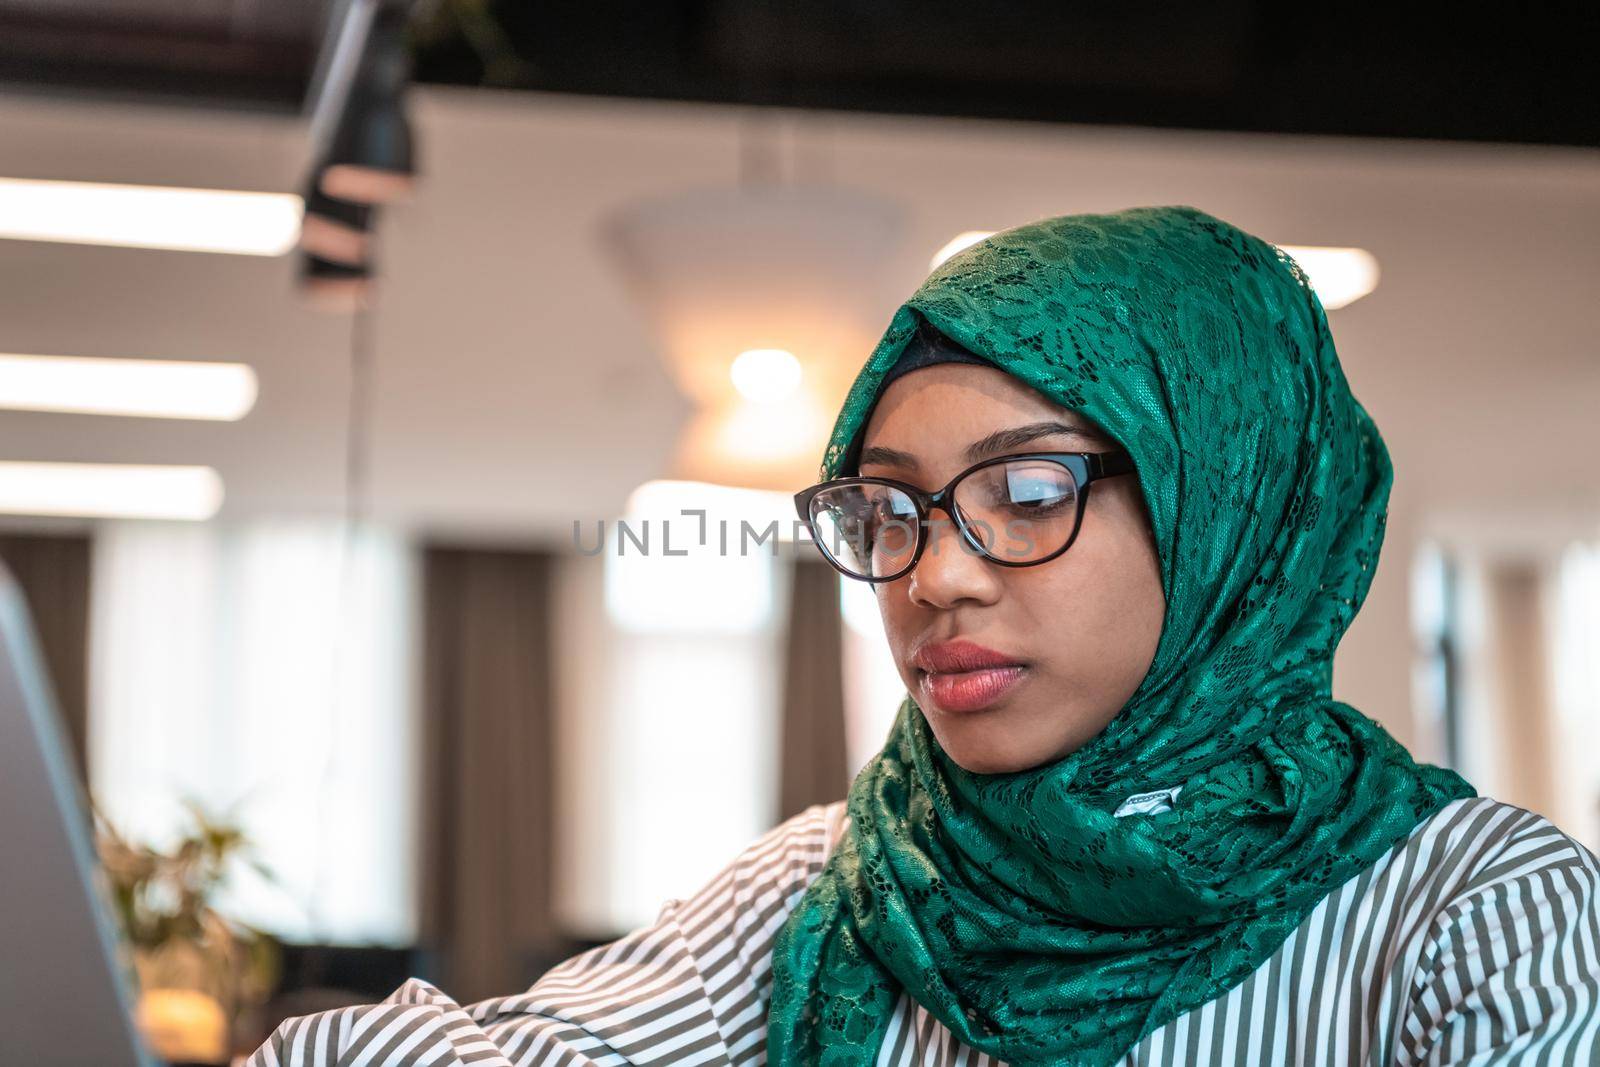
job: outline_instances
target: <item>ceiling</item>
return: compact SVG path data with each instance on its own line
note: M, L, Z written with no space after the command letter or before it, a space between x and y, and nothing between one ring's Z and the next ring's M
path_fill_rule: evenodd
M374 316L369 507L383 520L469 536L570 536L571 522L613 514L634 485L659 474L689 410L660 364L652 335L598 248L597 227L608 211L665 190L732 184L753 135L775 145L789 175L873 191L899 202L911 222L875 294L884 321L920 278L931 253L959 230L996 228L1049 214L1164 203L1194 204L1277 243L1357 245L1375 252L1384 272L1376 293L1330 316L1348 375L1384 431L1400 469L1395 506L1415 513L1566 515L1597 522L1600 364L1592 329L1593 281L1600 273L1600 156L1594 150L1240 134L767 111L759 128L745 108L428 88L414 99L422 175L417 199L385 213L380 226L381 294ZM227 484L226 516L338 511L345 506L351 321L306 307L294 294L292 260L0 241L0 352L245 360L260 373L260 402L242 422L227 424L13 412L0 414L0 456L17 459L214 464ZM305 161L303 123L280 116L13 98L0 101L0 175L295 190Z
M424 6L417 30L419 78L426 81L605 95L879 112L1186 128L1537 143L1600 145L1600 11L1594 4L1456 5L1329 6L1245 0L1184 4L1137 0L1111 4L1064 0L1009 0L1005 4L928 0L666 0L600 3L589 0L445 0Z
M1338 8L1245 0L1183 5L1141 0L1111 4L1048 0L982 4L942 0L558 0L391 0L412 6L416 74L422 82L630 98L735 103L832 110L1200 129L1600 146L1600 8L1587 3L1553 2L1518 7L1455 5L1446 17L1428 7ZM349 0L0 0L0 81L8 90L165 100L209 107L295 112L304 108L329 29Z
M333 3L329 0L0 0L0 81L10 90L162 99L186 103L298 113L307 95Z

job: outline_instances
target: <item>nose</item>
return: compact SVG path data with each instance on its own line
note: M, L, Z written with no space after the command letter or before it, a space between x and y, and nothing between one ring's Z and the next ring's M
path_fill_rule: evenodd
M913 602L925 607L947 609L963 602L990 604L998 598L1000 591L999 567L991 564L967 543L951 518L936 511L928 521L927 543L920 558L908 577L907 594Z

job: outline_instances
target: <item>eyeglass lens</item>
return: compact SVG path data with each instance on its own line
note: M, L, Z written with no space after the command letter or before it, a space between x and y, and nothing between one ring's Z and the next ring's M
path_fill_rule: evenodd
M977 468L959 481L951 494L960 522L986 555L1001 562L1026 563L1050 556L1070 541L1076 529L1078 487L1068 467L1049 460L1019 459ZM812 498L810 511L819 545L846 571L858 577L889 577L907 569L915 556L919 538L931 536L933 525L949 521L939 513L921 521L914 500L905 491L884 483L867 482L829 488ZM938 551L941 542L936 538L929 551Z

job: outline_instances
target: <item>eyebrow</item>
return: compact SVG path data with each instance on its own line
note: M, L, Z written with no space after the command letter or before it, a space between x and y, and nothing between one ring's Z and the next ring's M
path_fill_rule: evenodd
M1048 436L1063 435L1075 436L1088 441L1097 440L1099 435L1086 429L1055 421L1043 421L996 431L968 445L963 454L967 461L975 463L989 457L1002 454ZM863 450L857 464L858 468L872 463L902 467L913 470L920 468L917 458L909 453L881 446L872 446Z

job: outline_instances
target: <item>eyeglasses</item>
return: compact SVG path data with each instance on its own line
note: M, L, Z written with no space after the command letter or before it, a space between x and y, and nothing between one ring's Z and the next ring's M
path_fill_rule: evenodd
M892 581L910 572L924 553L933 510L944 510L954 522L966 548L1004 566L1033 566L1056 558L1068 549L1078 533L1090 486L1095 480L1134 472L1132 456L1121 450L1106 452L1046 452L1009 455L986 460L964 470L932 494L905 482L885 478L851 477L825 481L794 494L796 508L824 557L845 576L874 583Z

